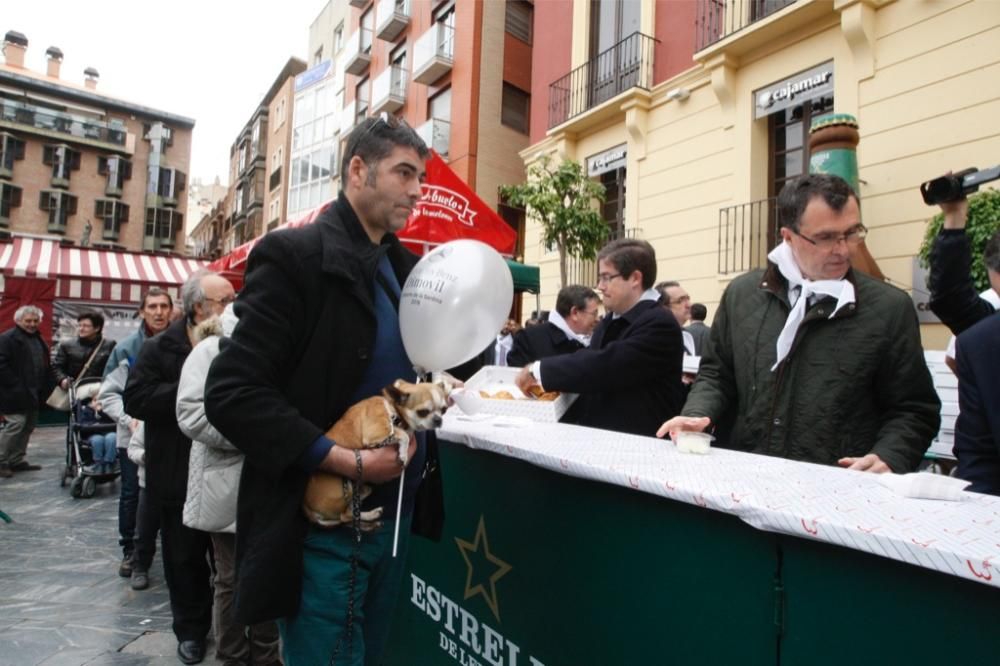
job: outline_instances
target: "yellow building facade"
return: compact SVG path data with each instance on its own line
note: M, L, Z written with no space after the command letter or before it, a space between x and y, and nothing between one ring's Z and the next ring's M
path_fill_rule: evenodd
M692 68L646 89L634 87L550 129L544 139L520 153L527 165L547 154L579 160L595 172L609 159L624 164L624 233L649 240L658 254L658 280L679 280L695 300L707 304L710 319L725 287L738 274L758 265L768 248L759 246L774 234L768 199L776 195L782 178L808 158L800 124L825 111L856 116L861 139L857 151L863 221L870 230L866 244L889 282L913 294L915 260L929 219L938 211L923 204L917 188L925 180L970 166L987 167L1000 162L1000 15L1000 2L993 0L799 0L751 23L731 15L714 19L720 34L694 54ZM541 265L543 305L554 303L559 284L558 254L541 246L539 228L529 217L525 239L525 261ZM591 2L573 3L573 67L586 62ZM949 335L943 325L923 324L924 347L942 349ZM640 0L643 31L652 34L658 2ZM751 3L728 3L726 12L747 11ZM918 277L916 300L927 290ZM742 27L725 35L729 25Z

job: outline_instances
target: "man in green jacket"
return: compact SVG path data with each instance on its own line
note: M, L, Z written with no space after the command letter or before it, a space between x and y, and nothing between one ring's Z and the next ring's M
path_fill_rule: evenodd
M922 353L916 313L906 293L850 268L850 253L865 236L857 196L843 179L832 175L810 174L789 182L777 197L782 242L769 254L767 269L754 271L735 279L724 292L697 379L680 415L662 424L657 436L684 430L700 431L716 427L722 445L735 449L871 472L913 472L940 426L940 404Z

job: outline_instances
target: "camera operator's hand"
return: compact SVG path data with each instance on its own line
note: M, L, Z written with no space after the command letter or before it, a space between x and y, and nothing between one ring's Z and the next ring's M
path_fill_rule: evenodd
M943 229L958 230L965 229L967 220L968 206L968 200L964 198L958 201L943 203L939 205L944 215Z
M960 230L965 228L967 219L968 206L968 202L966 198L962 198L962 200L940 203L939 206L944 216L943 228L951 230ZM950 171L945 176L950 176L954 173Z

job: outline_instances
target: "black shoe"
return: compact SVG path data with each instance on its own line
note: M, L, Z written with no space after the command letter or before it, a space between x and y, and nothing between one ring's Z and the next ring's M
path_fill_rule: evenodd
M39 465L32 464L27 461L23 461L14 465L10 469L15 472L33 471L37 471L43 468Z
M131 586L133 590L146 590L149 586L148 572L137 569L133 569L131 577Z
M205 656L205 644L204 640L200 641L192 640L185 640L178 643L177 654L181 661L185 664L196 664L202 662Z
M124 555L118 571L119 577L128 578L132 576L133 570L131 558L132 558L131 552Z

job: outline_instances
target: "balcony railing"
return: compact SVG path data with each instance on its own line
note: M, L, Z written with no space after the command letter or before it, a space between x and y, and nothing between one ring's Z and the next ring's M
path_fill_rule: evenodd
M343 59L345 72L354 75L363 75L369 68L371 61L371 30L364 28L358 28L345 42Z
M795 0L698 0L695 23L696 33L696 51L700 51L708 46L729 36L795 2Z
M378 38L387 41L394 41L410 22L410 0L379 0L376 9L376 16L378 23L375 31Z
M637 87L648 91L653 85L653 60L655 39L636 32L551 84L549 90L549 129L593 108L625 91Z
M434 150L443 157L447 157L449 153L450 141L450 122L441 119L433 118L420 125L416 130L417 134L423 139L426 145Z
M451 70L453 64L454 46L454 29L444 23L436 22L422 35L417 40L414 47L413 70L413 78L415 82L430 85Z
M398 65L394 65L385 69L380 75L376 77L372 85L372 114L377 114L383 112L393 113L402 107L405 103L406 85L406 70Z
M597 259L586 260L567 256L567 285L575 284L594 287L597 283L599 269ZM610 230L605 242L627 238L640 238L642 230L637 228L627 229L619 228Z
M126 130L123 124L115 123L106 123L7 99L0 98L0 122L16 125L20 128L34 128L78 138L122 147L126 146Z
M720 209L718 231L718 274L737 273L764 267L766 263L767 253L773 248L777 238L777 214L774 197Z

